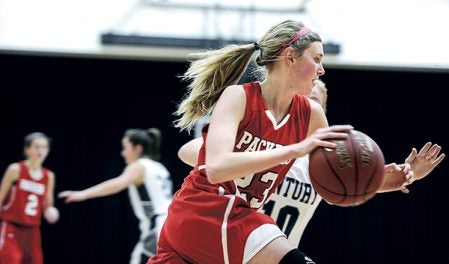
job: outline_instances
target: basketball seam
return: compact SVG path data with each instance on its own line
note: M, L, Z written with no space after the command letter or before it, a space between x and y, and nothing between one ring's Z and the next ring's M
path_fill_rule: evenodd
M372 173L368 183L366 186L365 193L369 192L368 191L368 187L369 188L374 178L374 177L377 173L379 165L377 161L378 160L370 159L373 161L373 165L374 167L374 162L376 163L375 165L375 169ZM380 150L379 150L376 152L380 152ZM374 149L373 152L374 154ZM376 191L377 193L377 190Z
M359 165L358 158L361 153L358 152L359 149L355 148L354 146L353 137L350 136L348 142L350 142L353 155L354 155L353 159L354 163L354 183L355 181L354 188L355 188L354 193L359 195L358 193L359 175ZM353 203L356 203L355 197L354 196ZM353 133L354 134L351 130L349 133Z
M342 179L339 176L336 171L333 167L331 162L329 161L326 149L325 148L321 148L320 151L322 151L324 157L327 165L331 170L338 181L343 188L344 192L342 193L338 193L331 190L325 187L321 184L315 180L311 177L321 188L329 192L342 197L339 201L334 201L334 203L340 203L344 201L345 201L346 198L348 193L347 192L346 187L343 183Z

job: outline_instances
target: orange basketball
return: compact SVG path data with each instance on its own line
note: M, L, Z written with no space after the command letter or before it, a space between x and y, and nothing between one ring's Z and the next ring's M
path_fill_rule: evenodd
M355 206L363 203L374 197L383 180L385 163L383 154L377 143L364 133L356 130L350 130L348 139L331 140L338 145L336 149L317 148L309 154L309 169L312 186L322 197L326 202L339 206Z

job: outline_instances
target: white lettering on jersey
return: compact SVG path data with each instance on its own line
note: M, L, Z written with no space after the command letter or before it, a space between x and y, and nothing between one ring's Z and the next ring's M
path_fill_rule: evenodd
M247 145L248 144L251 142L252 138L252 137L251 133L250 133L246 131L245 132L244 130L243 135L240 139L239 143L236 146L237 149L241 149L243 144Z
M255 151L267 149L281 148L283 145L261 139L259 137L253 136L250 132L246 131L244 131L242 136L236 145L236 149L241 149L245 147L246 145L245 151ZM261 147L263 146L264 148Z
M270 172L267 172L261 177L260 181L266 183L270 183L270 186L264 190L263 194L263 199L259 201L259 199L252 198L250 202L252 208L258 208L262 206L266 200L268 195L269 190L272 188L278 176L278 174Z
M23 178L20 182L19 187L21 190L27 191L38 195L43 195L45 191L45 185L28 180L24 179Z
M250 152L263 150L270 149L274 149L283 147L283 145L272 142L265 140L253 135L249 132L248 131L244 131L242 136L238 142L235 147L238 149L245 149L245 152ZM282 161L281 165L286 165L292 160L288 160L283 162Z
M277 173L270 172L266 172L258 177L258 181L267 184L266 188L262 192L261 196L256 197L252 196L248 197L248 194L243 190L252 184L255 175L248 176L234 180L237 187L237 195L241 197L249 202L252 208L258 208L262 206L265 202L268 196L269 190L271 190L278 176Z
M298 201L302 203L310 204L314 203L317 196L317 192L313 189L311 184L306 182L302 182L292 178L286 177L282 183L277 187L276 194L281 196L290 198L294 201Z
M249 202L252 208L260 208L265 202L271 189L272 189L275 182L278 177L278 173L268 172L264 172L266 173L259 174L255 177L256 174L240 178L235 180L235 183L237 187L236 194ZM247 131L243 131L243 134L241 138L237 140L236 148L242 150L246 152L251 152L263 150L283 148L283 145L260 138ZM257 181L259 186L262 182L265 186L263 190L259 190L260 192L255 196L251 196L252 191L244 190L248 188L251 190L251 185ZM291 160L287 160L279 164L284 165L289 164Z

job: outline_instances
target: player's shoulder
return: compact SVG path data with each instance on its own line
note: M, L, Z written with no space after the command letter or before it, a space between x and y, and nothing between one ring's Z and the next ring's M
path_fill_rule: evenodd
M244 86L243 85L235 84L236 85L231 85L227 87L223 90L223 96L241 96L245 94L244 90Z
M150 172L156 172L158 173L162 171L164 172L168 172L168 170L165 166L164 164L159 161L148 158L142 158L138 160L140 160L142 164L146 164L144 167L144 169Z
M312 111L324 112L321 105L319 103L304 96L305 98L309 103L311 110Z
M310 106L310 117L309 132L314 132L316 129L329 126L328 125L327 118L322 107L321 108L320 104L312 100L309 100Z
M16 174L20 173L21 168L20 163L21 162L14 162L16 163L12 163L8 165L7 170L6 172L9 173L18 173Z
M241 109L246 103L246 93L242 85L230 85L224 89L220 97L216 107L221 109L218 105L222 105L222 107L225 107L229 109Z
M156 162L157 166L158 169L160 169L158 170L167 174L170 174L169 170L167 168L164 164L160 162Z
M55 174L52 170L48 169L46 169L48 178L52 180L56 179L55 178Z
M14 171L18 172L20 171L20 167L19 162L14 162L16 163L12 163L8 165L7 170L10 171Z
M147 158L140 158L130 163L125 167L125 171L141 171L145 170L146 167L151 166L151 160Z
M9 164L5 172L5 177L7 177L12 180L16 180L19 177L20 173L20 166L18 162L14 163Z

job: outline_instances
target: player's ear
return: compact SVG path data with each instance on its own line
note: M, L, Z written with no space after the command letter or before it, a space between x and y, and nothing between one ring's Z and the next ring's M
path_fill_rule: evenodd
M294 61L294 55L295 55L294 51L291 47L287 47L289 48L286 48L286 52L285 54L289 62L293 63Z
M141 144L137 144L136 146L135 144L135 148L139 153L140 151L141 155L143 154L143 150L144 150L142 145Z

